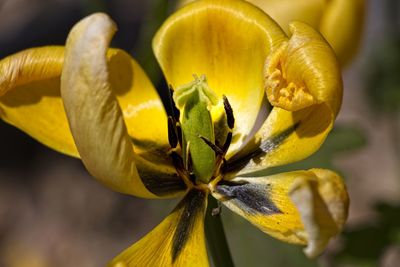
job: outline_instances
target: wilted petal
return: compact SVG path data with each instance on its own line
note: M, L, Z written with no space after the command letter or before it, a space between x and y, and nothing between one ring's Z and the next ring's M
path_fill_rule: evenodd
M313 257L321 253L331 238L340 232L347 218L348 204L348 196L344 185L340 177L332 171L319 169L312 169L308 171L298 171L279 174L270 176L249 178L239 177L221 183L215 187L212 194L230 209L248 220L262 231L276 238L290 243L307 245L305 252L308 256Z
M332 171L320 169L311 169L318 180L310 181L299 179L294 180L289 193L292 200L299 212L307 235L308 244L304 251L307 256L314 257L322 253L330 238L340 232L347 218L349 201L345 187L339 176Z
M291 24L292 36L288 42L283 44L267 59L266 68L266 87L268 99L274 107L267 119L257 134L254 142L249 144L245 151L236 157L233 164L241 168L240 174L251 172L273 166L282 165L304 159L316 151L321 145L332 128L335 119L340 107L342 98L342 81L339 67L333 51L320 34L305 24L298 22Z
M60 46L50 46L25 50L0 60L0 117L7 122L19 128L44 144L58 151L72 156L79 157L69 126L60 94L60 77L64 61L65 48ZM138 64L124 51L117 49L107 49L107 63L109 75L110 87L113 91L123 112L124 119L136 151L141 158L136 158L136 164L147 188L155 194L165 196L174 196L178 191L185 190L185 186L176 173L167 154L169 147L167 137L167 122L166 115L162 102L151 82Z
M141 159L134 152L132 142L127 130L120 107L114 93L111 89L110 78L106 57L107 48L116 27L106 14L95 14L82 20L72 29L67 41L64 64L61 79L61 93L72 134L82 160L89 172L101 182L117 191L143 197L155 197L151 189L147 187L147 179L141 179L134 161Z

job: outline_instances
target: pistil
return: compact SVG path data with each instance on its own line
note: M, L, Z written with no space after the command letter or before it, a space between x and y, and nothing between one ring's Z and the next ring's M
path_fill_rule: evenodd
M223 174L223 170L227 163L225 157L232 139L232 132L235 122L232 108L226 96L223 96L223 102L226 118L226 125L220 127L227 127L227 135L225 140L221 145L215 143L214 132L214 127L210 113L211 108L218 103L215 93L209 88L205 76L199 78L195 75L195 80L188 84L180 87L174 91L171 90L171 103L174 111L174 115L168 118L168 124L169 142L171 146L171 150L170 155L177 172L189 189L192 188L206 192L211 192L222 178ZM179 110L174 104L178 104Z
M174 93L173 98L177 106L181 111L180 123L182 128L182 152L183 162L189 162L196 181L207 184L212 177L215 165L215 152L199 137L203 137L213 143L215 141L214 132L214 128L210 112L211 108L219 102L216 95L208 86L205 76L197 77L192 82L177 88Z

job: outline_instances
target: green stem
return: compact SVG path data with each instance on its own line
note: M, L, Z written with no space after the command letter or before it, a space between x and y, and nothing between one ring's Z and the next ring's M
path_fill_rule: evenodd
M213 196L209 195L208 200L208 205L206 214L205 225L205 231L210 255L216 267L233 267L234 265L229 248L227 242L220 215L219 214L214 216L212 214L212 210L218 207L218 203Z

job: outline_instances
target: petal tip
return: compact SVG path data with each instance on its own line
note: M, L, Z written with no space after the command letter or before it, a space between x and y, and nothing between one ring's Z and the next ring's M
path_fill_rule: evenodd
M341 179L334 171L319 169L309 169L310 178L305 179L301 177L296 178L289 192L290 197L297 208L300 214L308 242L304 252L308 257L313 258L321 254L331 239L337 235L341 230L347 218L348 202L347 192Z

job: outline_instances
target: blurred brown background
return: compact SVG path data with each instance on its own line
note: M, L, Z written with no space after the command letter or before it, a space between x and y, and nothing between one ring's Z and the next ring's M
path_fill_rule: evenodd
M399 4L397 0L369 0L362 45L356 59L343 70L345 89L343 107L334 130L319 152L304 162L287 168L327 167L339 171L345 177L351 199L350 217L345 232L333 242L326 253L318 260L309 260L304 257L300 248L281 243L264 234L239 217L224 209L222 214L236 266L400 266L400 256L400 71ZM57 153L43 146L18 130L0 121L0 266L11 267L84 266L104 266L109 260L157 225L172 209L176 201L143 200L115 193L99 184L87 174L80 161ZM117 22L118 30L112 45L124 49L132 54L147 71L155 83L160 83L159 71L151 52L151 38L157 28L174 7L173 1L149 0L116 0L112 1L90 0L0 0L0 58L29 47L54 44L63 45L69 30L79 19L95 11L105 11Z

